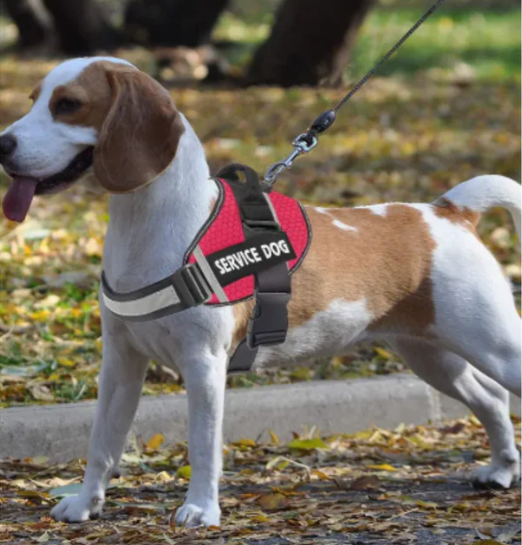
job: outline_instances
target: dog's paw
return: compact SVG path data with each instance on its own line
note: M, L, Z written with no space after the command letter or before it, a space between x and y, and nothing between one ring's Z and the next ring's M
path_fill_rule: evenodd
M175 512L175 521L177 525L190 527L201 526L219 526L221 513L218 504L214 505L208 508L202 508L194 504L186 502Z
M65 497L52 509L51 516L55 521L70 522L80 522L98 518L100 516L103 506L103 498L100 496L91 497L88 501L81 495Z
M488 488L493 489L508 489L519 481L520 477L520 473L519 462L505 465L498 465L492 464L487 466L483 466L474 471L471 475L471 482L474 487L480 489Z

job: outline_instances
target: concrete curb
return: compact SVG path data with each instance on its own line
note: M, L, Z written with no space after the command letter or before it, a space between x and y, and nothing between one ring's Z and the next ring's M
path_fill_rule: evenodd
M421 424L466 416L470 411L461 404L438 393L413 375L400 374L392 376L342 381L324 381L228 390L226 396L224 435L227 442L245 437L256 438L271 428L281 439L289 439L292 431L301 432L304 426L317 426L323 434L350 433L376 425L383 428L392 428L402 423ZM12 457L17 458L44 456L59 462L86 456L89 438L96 402L77 403L4 409L0 413L0 458ZM132 430L146 439L157 433L164 433L167 442L186 440L188 415L185 394L143 397ZM515 397L512 403L512 411L520 416L520 403Z

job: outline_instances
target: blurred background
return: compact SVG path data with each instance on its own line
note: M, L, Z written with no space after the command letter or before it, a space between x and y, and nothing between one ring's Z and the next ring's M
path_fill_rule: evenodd
M290 142L321 112L333 105L431 5L431 0L74 0L3 0L0 13L0 128L4 128L30 109L29 92L48 71L66 57L107 53L128 59L166 85L204 143L212 172L232 161L246 163L261 172L291 151ZM279 178L277 189L308 203L338 206L362 205L386 201L431 201L452 186L477 174L496 173L520 180L520 2L511 0L448 0L342 110L334 127L322 138L319 147ZM100 321L97 300L103 238L107 220L107 196L91 191L95 185L87 180L56 196L36 197L27 220L21 226L0 218L0 406L33 403L68 402L95 397L101 356ZM346 357L230 379L230 385L247 387L273 382L356 377L404 370L402 364L383 346L365 346ZM479 224L481 237L496 255L517 292L520 287L520 257L514 232L505 211L493 211ZM181 379L158 364L151 365L144 394L182 390ZM9 180L1 173L0 186L4 192Z

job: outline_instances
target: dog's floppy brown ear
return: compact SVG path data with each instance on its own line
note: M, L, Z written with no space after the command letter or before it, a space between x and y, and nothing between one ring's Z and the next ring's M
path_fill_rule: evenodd
M94 151L94 173L100 184L111 193L124 193L134 191L150 183L169 166L175 155L184 127L180 116L168 92L160 84L144 73L134 68L124 66L106 67L106 75L111 91L111 105L101 129L98 141Z

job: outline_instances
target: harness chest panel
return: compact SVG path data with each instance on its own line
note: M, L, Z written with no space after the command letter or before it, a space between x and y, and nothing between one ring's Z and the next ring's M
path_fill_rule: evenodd
M240 210L235 197L232 183L222 178L216 178L215 181L219 190L219 195L209 218L198 234L185 255L184 264L197 263L201 266L201 255L207 257L226 249L246 242ZM305 210L299 202L285 195L275 192L269 192L265 197L280 227L281 231L285 233L296 256L286 263L291 274L298 268L305 256L311 240L311 231ZM219 289L219 295L215 290L211 297L203 304L210 305L233 304L253 297L255 288L254 274L233 281ZM239 269L246 260L244 255L239 254L230 264L224 263L229 269L235 266Z
M102 296L106 307L122 320L141 321L156 319L200 305L231 305L252 298L256 303L249 320L246 335L229 358L228 372L244 372L253 367L259 347L281 344L285 341L288 329L288 304L291 299L291 275L299 266L305 257L311 241L311 229L304 209L296 200L264 188L253 170L243 165L233 164L224 168L215 180L218 190L218 196L209 217L185 253L182 266L165 278L132 292L118 293L113 290L102 271Z

